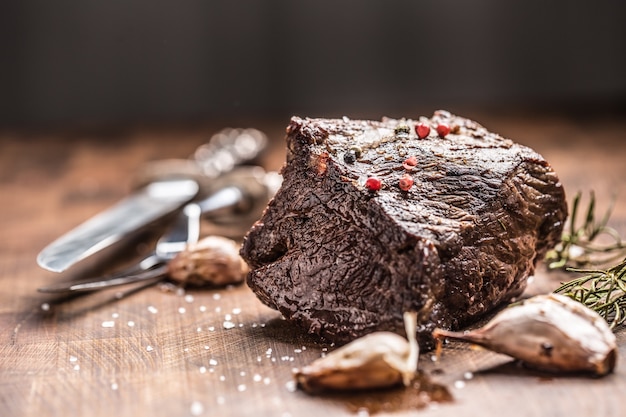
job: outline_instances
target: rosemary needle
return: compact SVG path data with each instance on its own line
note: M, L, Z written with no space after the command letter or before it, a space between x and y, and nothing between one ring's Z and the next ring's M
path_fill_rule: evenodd
M609 324L611 329L623 324L626 320L626 257L620 263L607 269L583 269L567 268L570 271L586 274L581 277L573 279L561 285L555 292L568 296L600 314Z
M613 198L607 211L600 220L596 220L595 210L596 206L595 195L591 191L589 204L582 225L578 225L578 214L581 201L581 192L575 195L572 204L569 226L562 234L561 241L545 255L550 269L562 269L574 267L606 266L626 256L626 245L616 230L607 225L612 212L614 202Z

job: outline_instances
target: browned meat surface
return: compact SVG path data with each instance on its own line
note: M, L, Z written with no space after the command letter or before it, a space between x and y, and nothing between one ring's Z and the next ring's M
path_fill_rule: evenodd
M259 299L308 331L342 343L376 330L389 330L403 333L402 314L408 310L420 311L419 337L424 347L431 345L430 333L435 326L454 329L465 325L521 293L538 260L559 240L567 211L563 188L549 164L537 153L487 130L475 122L439 110L431 119L367 121L292 118L287 130L287 160L282 172L285 181L258 223L249 231L240 253L251 267L247 282ZM414 128L419 122L431 128L429 136L419 139ZM451 131L443 138L436 133L438 125L447 125ZM375 191L376 183L367 178L380 179L381 189Z

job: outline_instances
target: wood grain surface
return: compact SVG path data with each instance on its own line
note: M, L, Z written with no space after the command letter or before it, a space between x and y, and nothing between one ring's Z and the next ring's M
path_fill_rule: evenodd
M293 388L292 369L305 365L332 348L292 327L276 312L262 305L244 285L220 289L186 290L159 285L141 289L115 289L67 299L37 292L38 286L73 279L129 261L147 249L145 245L131 244L114 253L60 275L40 269L35 262L36 254L54 238L127 195L134 175L143 162L165 158L185 158L222 125L122 128L0 132L0 341L0 416L278 416L410 415L431 416L625 416L624 394L626 390L626 332L617 330L621 358L614 373L606 377L560 376L530 372L504 356L450 344L436 362L429 352L420 356L420 369L452 393L452 402L419 405L414 391L399 389L365 394L311 396ZM626 236L626 118L619 115L584 118L530 114L469 114L491 129L536 149L555 167L570 197L577 191L595 190L600 211L606 208L613 193L618 198L611 224ZM274 141L262 164L276 170L283 162L284 121L258 123ZM527 291L527 295L552 291L568 274L547 272L541 264Z

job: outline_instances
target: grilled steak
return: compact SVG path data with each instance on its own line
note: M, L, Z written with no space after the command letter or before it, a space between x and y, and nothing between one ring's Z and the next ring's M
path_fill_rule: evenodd
M473 121L440 110L431 118L373 121L292 118L287 130L287 161L282 170L283 184L262 216L245 237L241 254L251 267L247 283L260 300L310 332L340 343L380 329L403 333L403 311L419 311L419 335L422 346L429 347L433 327L453 329L469 324L499 305L522 293L537 261L559 240L567 211L563 188L549 164L537 152L490 132Z

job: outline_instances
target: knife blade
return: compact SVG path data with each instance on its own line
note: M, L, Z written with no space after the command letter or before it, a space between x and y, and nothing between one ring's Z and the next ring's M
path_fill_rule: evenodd
M128 235L160 219L176 210L196 196L200 188L196 181L189 179L173 178L152 182L141 188L111 207L84 222L46 246L37 256L37 262L41 267L54 272L62 272L81 260L119 241Z

